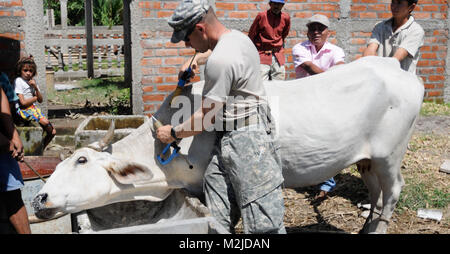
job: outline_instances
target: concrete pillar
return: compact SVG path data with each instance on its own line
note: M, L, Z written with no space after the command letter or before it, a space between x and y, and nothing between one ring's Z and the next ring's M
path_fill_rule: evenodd
M67 0L60 0L60 4L61 18L61 26L64 31L67 27Z
M48 27L50 29L54 28L55 24L54 11L53 9L49 9L45 10L47 11Z
M40 103L39 106L43 113L47 115L48 110L47 103L47 92L45 70L46 66L45 61L45 56L44 52L45 46L44 34L43 15L43 0L22 0L24 9L27 15L23 22L22 28L26 36L24 42L25 47L25 51L29 54L33 55L35 61L37 66L37 72L38 74L35 78L40 90L43 97L43 103Z

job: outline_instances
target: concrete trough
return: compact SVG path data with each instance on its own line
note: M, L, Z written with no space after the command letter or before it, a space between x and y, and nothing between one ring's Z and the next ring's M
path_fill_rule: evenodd
M87 146L89 144L99 140L103 138L106 134L112 120L116 121L115 122L115 127L114 136L112 141L113 143L127 136L134 130L141 126L145 122L149 121L149 117L142 115L114 115L109 116L91 116L86 119L82 122L80 124L76 130L74 135L75 137L75 149Z
M33 155L42 155L43 153L42 141L43 139L43 129L40 127L29 126L31 127L17 127L18 133L22 141L24 148L24 154L32 156Z
M226 234L227 232L210 214L208 209L195 197L183 190L174 190L170 196L161 202L136 201L117 203L98 208L87 210L74 215L73 223L76 223L76 233L85 234Z

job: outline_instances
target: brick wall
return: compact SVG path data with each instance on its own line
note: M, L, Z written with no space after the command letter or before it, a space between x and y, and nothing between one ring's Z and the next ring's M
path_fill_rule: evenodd
M167 24L167 20L177 5L179 1L140 1L137 5L137 11L143 25L139 28L133 28L139 36L134 38L140 42L133 47L139 47L138 54L133 54L133 61L140 60L138 81L142 89L139 94L142 98L142 112L137 113L151 114L155 112L158 106L169 93L175 89L177 81L177 75L180 65L193 54L195 50L185 48L184 43L173 44L169 42L172 30ZM390 0L288 0L283 10L290 14L292 23L291 29L286 44L286 59L287 79L295 79L295 74L292 56L292 47L296 44L306 40L306 19L316 13L324 14L330 18L332 35L330 41L345 49L347 63L361 57L375 23L391 17L390 8ZM448 0L419 0L419 4L412 14L425 30L425 45L420 51L421 56L418 66L418 74L424 81L426 91L425 100L440 102L445 102L444 90L448 87L447 53L448 31ZM239 30L246 33L258 12L268 9L268 0L251 0L247 1L225 0L209 1L214 4L217 16L227 27Z
M11 24L20 23L22 19L26 16L26 14L23 8L23 4L21 0L0 0L0 22L2 25L0 29L0 70L8 73L13 70L13 67L19 58L20 54L20 51L25 48L24 38L25 40L25 33L16 26L6 26L3 24Z

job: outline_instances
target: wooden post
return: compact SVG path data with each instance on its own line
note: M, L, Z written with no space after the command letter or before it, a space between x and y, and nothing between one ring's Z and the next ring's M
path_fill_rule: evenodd
M93 78L94 76L94 68L93 47L93 25L92 4L92 0L86 0L85 3L85 17L86 39L86 48L87 54L86 58L87 62L87 68L88 78Z
M133 0L123 0L123 30L124 36L123 34L124 40L123 46L124 56L124 76L125 76L124 80L126 85L130 87L130 105L133 110L133 97L132 74L132 59L131 36L131 14L130 5Z

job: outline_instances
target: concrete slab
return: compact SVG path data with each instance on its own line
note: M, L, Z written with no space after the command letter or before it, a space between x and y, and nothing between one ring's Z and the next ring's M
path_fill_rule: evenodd
M77 89L81 88L81 86L77 84L65 84L57 83L59 84L54 84L54 90L58 91L62 91L69 90Z
M443 164L440 167L440 171L446 173L450 174L450 160L445 160Z

